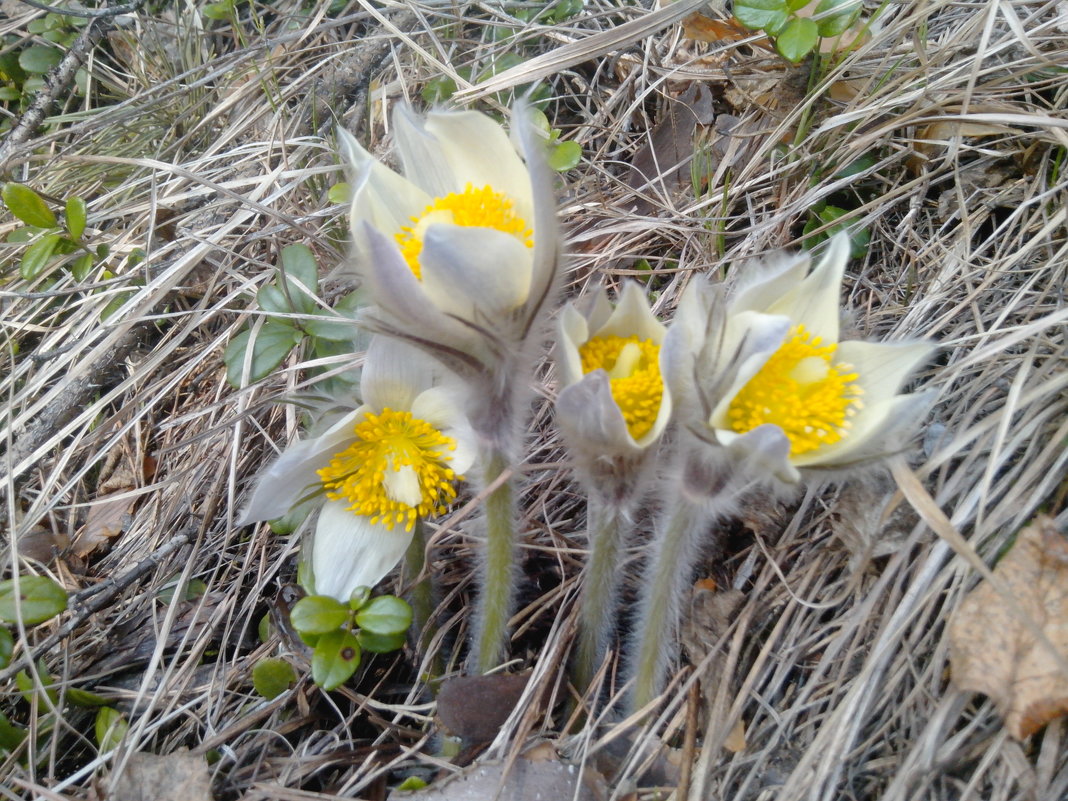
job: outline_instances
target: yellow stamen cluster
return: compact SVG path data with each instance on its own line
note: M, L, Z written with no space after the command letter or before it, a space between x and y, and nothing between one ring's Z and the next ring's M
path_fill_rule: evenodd
M605 369L609 374L612 397L619 407L632 437L638 439L650 431L658 417L663 391L663 383L659 367L659 346L651 340L636 337L605 336L592 338L579 349L583 372L588 373L597 369Z
M533 248L533 232L524 220L515 213L512 200L488 186L476 189L469 182L464 191L435 198L419 217L412 217L412 226L402 228L395 236L405 261L417 278L421 278L421 266L419 260L423 247L423 237L427 226L436 223L450 223L457 226L490 228L515 236L529 248Z
M329 466L318 471L329 500L345 500L350 504L347 508L358 515L369 516L372 524L380 522L389 528L404 523L409 531L418 518L434 514L443 514L456 496L454 482L460 478L447 465L456 446L455 441L406 411L397 411L386 408L379 414L368 413L355 427L356 442L333 457ZM421 498L418 504L411 505L390 497L386 473L395 474L409 470L414 474Z
M785 341L733 399L728 410L729 425L735 432L743 433L763 424L774 424L782 429L791 443L791 456L795 457L820 447L838 442L848 433L851 418L861 406L862 389L856 382L859 375L846 363L831 364L837 344L823 344L822 338L809 334L805 327L799 325L790 330Z

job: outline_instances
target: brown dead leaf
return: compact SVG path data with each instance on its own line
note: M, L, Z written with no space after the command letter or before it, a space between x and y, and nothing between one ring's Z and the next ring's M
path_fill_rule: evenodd
M683 36L689 40L719 44L726 42L740 42L747 39L755 39L747 43L773 52L774 48L767 36L759 35L759 31L750 31L733 16L726 21L714 19L699 13L695 13L683 20Z
M1043 516L1019 533L1015 545L999 562L993 572L1007 586L1020 609L1036 623L1050 644L1041 641L1016 616L1008 602L989 581L984 581L965 598L949 626L950 663L953 680L960 689L985 693L995 702L1011 735L1019 739L1026 738L1057 717L1068 713L1068 673L1062 668L1068 657L1068 538L1059 532L1051 519Z
M101 470L96 489L97 498L90 503L85 523L76 535L73 544L73 554L83 559L106 545L112 539L120 535L130 524L130 513L138 498L132 491L155 473L155 460L151 457L140 455L139 449L127 441L109 451Z
M515 707L529 679L529 674L518 675L494 674L483 676L461 676L444 682L438 696L438 715L446 727L469 744L491 742Z
M167 755L157 755L149 753L135 753L130 755L123 770L115 781L110 801L212 801L208 767L203 757L190 754L184 748Z

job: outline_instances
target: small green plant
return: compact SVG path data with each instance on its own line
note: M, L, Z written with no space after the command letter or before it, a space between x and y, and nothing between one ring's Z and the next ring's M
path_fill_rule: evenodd
M255 321L246 326L228 345L224 354L228 380L233 387L241 387L248 361L248 381L253 382L265 377L281 364L293 349L308 340L318 358L335 355L351 345L355 331L351 321L360 302L358 293L351 293L340 300L333 310L321 306L315 295L318 283L318 265L312 252L306 245L296 244L283 248L275 282L262 286L257 295L258 305L268 316L261 322Z
M387 594L370 599L370 589L362 586L354 592L347 606L329 596L307 596L299 600L291 610L290 621L305 642L313 647L312 676L316 684L326 690L333 690L348 680L359 666L363 652L386 653L401 648L412 619L412 608L402 599Z
M773 40L776 50L782 57L795 64L805 58L817 45L820 38L839 36L854 23L861 10L860 0L820 0L812 14L803 16L798 12L812 4L813 0L738 0L734 5L734 16L750 30L762 30Z
M50 12L27 23L27 31L34 36L33 43L13 35L3 36L0 57L0 103L6 104L11 112L21 112L27 107L35 92L44 86L44 76L62 60L65 51L76 39L89 20ZM84 94L89 75L83 68L76 72L75 84L78 94ZM11 127L11 118L5 118L0 121L0 133Z
M8 181L0 192L0 198L9 211L26 226L10 232L7 242L30 242L23 254L19 269L21 277L26 280L34 280L53 266L63 264L78 281L84 280L95 265L109 255L109 248L102 244L93 249L83 240L87 222L87 208L84 200L76 196L69 197L65 202L64 217L61 223L46 201L33 189L23 184Z

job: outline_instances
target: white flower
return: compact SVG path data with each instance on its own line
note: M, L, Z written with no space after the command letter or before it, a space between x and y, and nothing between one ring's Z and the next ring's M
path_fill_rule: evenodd
M473 111L433 112L419 120L407 108L398 108L392 120L403 176L382 165L347 132L339 131L341 150L353 173L353 195L350 216L357 270L386 319L380 327L390 333L467 352L486 336L512 344L525 338L538 315L549 311L544 308L555 282L558 247L551 177L544 165L543 147L521 108L514 113L524 153L521 159L503 128L486 115Z
M597 290L590 301L585 316L569 303L559 316L556 361L561 390L556 404L559 422L574 447L606 456L636 454L657 440L669 421L672 409L671 394L662 379L660 357L666 329L655 317L638 285L628 281L614 310L601 289Z
M358 586L374 586L400 561L410 542L417 519L444 512L456 495L455 484L475 459L475 437L461 410L457 394L441 366L414 348L389 339L375 338L368 348L361 383L364 405L345 415L316 438L295 442L260 476L242 523L278 518L308 497L322 496L323 500L310 548L311 592L346 602Z
M687 381L686 366L692 362L697 375L719 375L714 391L703 386L705 421L718 443L753 456L754 446L767 453L769 445L784 436L789 443L788 456L769 466L780 480L795 484L801 478L797 468L844 468L861 464L904 446L905 437L931 399L925 394L897 394L907 378L936 348L929 342L872 343L860 341L839 342L840 287L849 253L849 236L841 233L830 240L822 260L809 272L810 258L804 253L783 259L765 268L761 277L737 291L717 324L708 325L710 304L702 301L699 285L681 308L667 344L669 382L674 387ZM686 359L696 352L695 341L712 328L719 332L714 352Z

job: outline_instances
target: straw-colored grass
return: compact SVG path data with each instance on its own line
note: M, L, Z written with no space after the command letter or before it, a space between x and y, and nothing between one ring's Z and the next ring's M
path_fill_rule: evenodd
M552 94L549 119L584 148L584 161L560 180L560 212L569 232L567 294L634 276L647 283L665 320L693 273L732 278L745 258L800 245L802 228L822 201L848 208L848 219L872 234L867 255L850 263L846 284L854 335L872 339L934 338L942 349L920 378L939 398L907 452L888 470L810 489L789 503L753 509L720 536L702 573L743 594L726 625L689 651L655 717L564 733L567 657L583 549L583 507L551 424L552 371L542 370L523 495L526 571L516 623L515 668L533 668L527 694L488 756L506 756L538 736L549 738L572 760L603 767L607 742L631 744L613 751L618 794L649 786L641 764L660 745L686 766L680 799L1062 799L1068 796L1068 759L1063 721L1021 744L1006 734L990 700L954 690L947 671L946 622L977 578L968 558L991 563L1038 510L1065 517L1068 410L1066 341L1068 260L1068 21L1059 2L887 4L869 38L812 76L744 40L694 44L675 25L623 28L642 8L589 0L582 14L555 25L517 21L497 3L375 3L288 2L240 4L238 25L198 18L195 2L155 17L141 11L115 21L87 66L97 83L88 100L61 93L44 126L5 148L5 179L23 181L58 201L76 193L90 202L88 241L108 244L110 277L78 282L61 269L30 283L17 277L21 245L2 246L2 492L11 570L31 534L55 545L77 537L115 456L136 479L123 486L131 505L122 532L82 560L68 550L19 568L49 572L73 594L69 612L29 632L2 678L2 710L21 726L46 712L20 700L11 676L34 656L65 686L97 691L125 714L130 728L121 749L99 754L91 733L93 712L61 701L60 725L0 762L0 798L102 798L135 751L208 753L217 799L379 798L404 775L447 769L420 666L461 664L472 558L464 527L474 503L432 526L432 566L443 594L429 651L377 657L349 686L327 696L307 680L270 703L254 693L249 674L257 659L282 652L305 669L299 651L277 633L261 645L255 629L294 578L299 539L233 523L257 472L300 431L300 410L276 402L314 385L298 351L269 379L237 391L226 384L223 347L258 311L254 299L284 245L302 241L316 252L325 276L346 257L344 210L327 201L326 188L343 179L333 151L333 126L349 126L372 150L388 153L390 108L419 98L427 79L451 74L472 106L494 111L504 100L462 77L486 71L503 52L537 55ZM686 162L679 181L633 189L628 166L671 101L696 83L737 126L699 125L698 139L715 158L697 194ZM195 600L160 601L159 589L173 579L205 585ZM27 42L26 24L42 11L0 21L9 42ZM521 68L497 76L494 92L524 82ZM867 155L863 173L843 179L838 170ZM723 748L741 722L745 747ZM329 300L345 287L331 277L322 289ZM103 322L100 313L117 296L126 302ZM20 226L5 216L0 235Z

